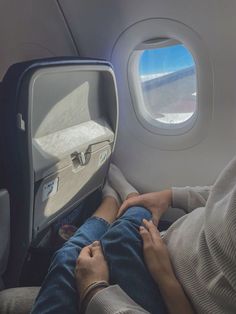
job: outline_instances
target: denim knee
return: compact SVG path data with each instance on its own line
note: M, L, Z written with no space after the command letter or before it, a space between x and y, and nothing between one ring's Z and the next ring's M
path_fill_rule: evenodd
M142 207L131 207L118 219L114 222L111 225L108 232L102 237L103 241L107 242L111 241L114 245L115 242L119 242L120 244L125 245L126 241L130 242L131 241L140 242L141 238L139 232L139 228L142 224L143 219L151 220L151 213L146 209Z
M56 270L60 273L63 272L73 269L74 269L76 262L76 261L78 254L77 252L71 252L70 250L60 249L54 255L50 266L49 271Z
M143 219L150 220L152 216L151 212L147 209L143 207L139 206L135 206L127 209L125 212L118 220L127 220L135 224L141 225Z

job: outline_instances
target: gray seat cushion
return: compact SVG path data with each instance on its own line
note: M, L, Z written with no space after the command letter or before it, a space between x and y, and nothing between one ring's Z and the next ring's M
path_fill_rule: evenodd
M41 287L19 287L21 288L17 288L7 289L0 292L0 313L3 314L29 314L33 305L40 288Z

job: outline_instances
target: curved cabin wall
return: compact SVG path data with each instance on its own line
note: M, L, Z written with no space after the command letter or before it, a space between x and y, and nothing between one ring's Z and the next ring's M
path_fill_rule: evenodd
M0 3L0 43L1 47L0 52L0 80L2 79L4 74L11 64L22 61L46 57L67 56L76 56L76 48L74 44L56 1L9 0L2 0Z
M235 127L236 113L236 75L235 66L236 46L235 35L236 21L235 17L236 9L236 2L232 0L225 1L205 0L150 0L146 1L140 0L123 0L117 1L103 0L99 1L91 0L59 0L62 6L82 55L90 57L105 58L113 62L117 78L120 107L120 118L119 133L116 152L116 159L130 180L142 191L158 190L170 186L199 185L211 184L221 170L236 153L236 131ZM116 54L116 45L130 28L140 21L154 18L167 19L180 22L197 34L208 57L212 72L213 86L206 92L212 95L212 104L207 102L206 106L212 106L212 118L204 138L198 141L191 147L180 148L185 146L184 141L177 150L159 149L158 136L155 140L150 132L150 139L136 136L137 132L141 133L146 131L137 122L132 105L131 95L128 89L124 90L123 86L128 84L127 73L122 72L120 66L125 64L127 56L125 54L127 46ZM135 40L139 38L139 33L134 32ZM149 31L153 34L153 29Z
M212 183L223 166L236 154L236 131L235 127L236 111L236 91L235 87L236 77L235 65L236 47L235 34L236 22L235 18L236 8L235 0L220 1L210 0L128 0L111 1L107 0L60 0L56 1L2 0L0 6L0 36L1 40L0 61L0 72L1 78L9 65L15 62L33 58L63 55L75 55L77 51L59 8L59 3L70 27L81 56L100 58L104 58L114 63L118 84L118 90L120 101L121 115L116 154L117 163L121 166L130 180L142 191L155 190L174 185L199 185ZM142 133L142 126L138 124L132 105L131 95L128 89L124 91L122 84L128 84L128 73L121 72L119 66L125 59L125 47L117 55L114 49L119 40L130 27L141 21L154 18L167 19L182 23L195 32L204 46L212 69L213 86L208 93L212 95L212 105L212 119L205 137L191 147L184 148L184 142L177 150L160 149L158 139L150 135L150 139L144 141L134 134ZM140 34L134 34L137 40Z

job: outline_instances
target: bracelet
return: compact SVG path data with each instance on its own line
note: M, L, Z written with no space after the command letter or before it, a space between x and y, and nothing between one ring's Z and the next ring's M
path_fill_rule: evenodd
M86 295L94 289L98 287L104 286L108 287L109 285L107 281L96 281L92 283L88 286L87 287L84 292L81 296L81 302L82 302L84 298L85 300Z
M85 290L83 294L81 295L80 302L80 308L82 313L86 312L84 311L86 307L87 299L88 296L94 289L99 288L105 288L109 286L109 283L106 281L96 281L92 283L85 289Z

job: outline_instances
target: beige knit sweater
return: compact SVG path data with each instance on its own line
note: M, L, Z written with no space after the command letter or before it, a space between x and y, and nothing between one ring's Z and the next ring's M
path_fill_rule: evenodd
M196 312L203 314L236 314L236 157L222 172L215 183L212 187L197 187L173 188L173 207L183 208L188 214L176 221L168 230L164 236L164 240L168 247L172 263L177 277L184 289ZM100 306L98 314L108 313L113 314L118 313L122 314L127 313L147 313L139 307L134 308L128 296L117 286L112 286L100 292L93 298L88 307L86 314L95 313L90 310L98 303ZM118 303L120 299L120 309L116 302L116 309L111 307L114 297Z

